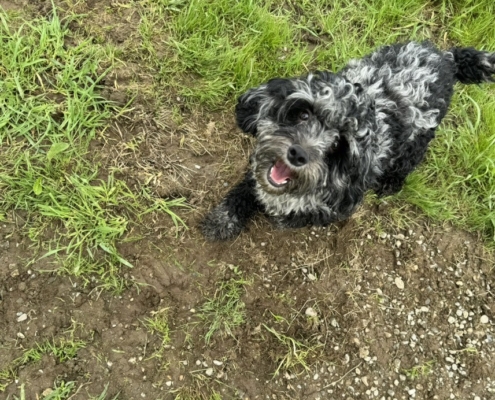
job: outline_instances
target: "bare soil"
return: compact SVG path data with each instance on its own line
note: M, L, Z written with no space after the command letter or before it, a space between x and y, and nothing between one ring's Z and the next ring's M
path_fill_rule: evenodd
M18 395L21 382L26 384L27 399L36 399L57 380L76 381L79 388L73 399L84 399L101 393L108 382L108 394L123 399L142 399L208 398L214 389L225 399L495 399L495 342L494 259L478 236L424 219L415 209L370 201L345 223L322 229L309 228L292 231L277 231L261 215L236 241L223 243L206 243L197 227L206 210L215 205L244 172L252 143L236 129L231 113L195 115L183 107L183 122L176 123L169 106L151 107L141 94L128 118L113 122L107 133L93 143L93 151L99 154L103 170L115 169L134 191L145 185L161 198L186 197L192 209L178 212L190 228L177 231L167 216L132 227L127 238L144 237L124 243L119 250L135 267L126 274L137 283L118 296L99 290L96 286L52 272L56 267L49 258L29 265L34 249L23 227L22 215L12 214L12 222L0 224L0 368L43 340L66 337L75 326L74 335L87 342L74 359L62 363L48 355L19 369L17 381L9 385L2 396ZM217 283L232 276L230 265L238 266L244 277L251 280L242 298L246 305L247 321L230 336L215 335L208 345L204 338L207 328L197 315L202 304L215 293ZM128 65L106 79L104 95L125 103L129 87L148 78L139 74L139 66ZM273 376L288 349L265 328L269 327L310 347L306 371L300 364ZM157 356L162 341L146 329L142 321L161 309L168 309L171 344ZM135 28L125 28L136 17L124 12L103 14L113 28L107 37L118 45L131 37ZM81 1L80 11L94 15L115 4L111 1ZM4 8L22 7L26 1L0 1ZM37 1L39 12L46 12L49 2ZM207 368L214 368L211 377L206 374Z

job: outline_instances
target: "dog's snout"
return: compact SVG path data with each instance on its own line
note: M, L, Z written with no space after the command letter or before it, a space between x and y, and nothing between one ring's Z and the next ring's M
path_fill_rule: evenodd
M304 149L299 145L295 144L295 145L290 146L287 153L287 158L290 163L295 166L298 167L302 166L308 163L309 159L308 155Z

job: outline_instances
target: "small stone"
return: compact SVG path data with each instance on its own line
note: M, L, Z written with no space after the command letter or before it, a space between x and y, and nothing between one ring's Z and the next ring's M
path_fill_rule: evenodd
M23 339L25 338L25 335L23 333L19 332L18 331L17 336L18 338Z
M369 349L366 347L361 347L359 350L359 357L362 358L366 358L369 354Z
M213 368L209 367L211 368L206 369L205 374L208 376L212 376L214 371L213 372Z
M223 365L223 362L218 360L213 360L213 364L219 366Z
M136 364L137 360L136 357L133 357L129 359L128 362L132 364Z
M18 316L17 321L18 322L22 322L26 320L27 320L28 316L26 315L28 314L22 313Z
M403 280L402 281L401 277L396 277L395 280L395 285L400 289L404 289L405 286Z
M169 381L165 382L166 386L170 387L172 385L172 381Z
M313 318L317 317L317 312L313 309L314 308L308 307L305 312L305 315L311 318Z
M318 278L314 275L310 273L307 276L307 278L311 281L316 281L317 279Z
M381 239L386 239L387 235L387 233L383 232L381 232L379 236Z
M320 375L316 373L313 377L314 380L318 380L319 376Z
M450 324L454 324L456 320L453 316L450 316L448 319L448 323Z
M488 316L484 315L482 317L481 315L480 321L482 324L486 324L490 321L489 320Z

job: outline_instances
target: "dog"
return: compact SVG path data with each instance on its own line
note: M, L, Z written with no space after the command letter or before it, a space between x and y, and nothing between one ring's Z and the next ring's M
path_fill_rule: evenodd
M241 130L257 139L255 148L250 160L250 167L243 180L230 190L224 199L202 221L202 232L208 240L227 240L237 236L257 212L265 213L279 228L300 228L308 225L323 226L348 218L360 203L368 190L372 190L380 196L390 195L400 191L408 174L420 164L439 124L447 112L452 96L455 83L474 84L492 81L495 70L495 54L470 48L454 48L443 52L428 42L406 42L382 47L361 59L351 61L338 73L317 71L297 78L276 78L248 91L239 97L235 111L237 124Z

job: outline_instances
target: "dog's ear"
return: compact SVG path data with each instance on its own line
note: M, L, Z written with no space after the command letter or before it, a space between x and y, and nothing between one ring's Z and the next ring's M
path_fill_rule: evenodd
M257 122L259 118L259 114L262 100L265 96L265 92L262 86L259 88L251 89L239 97L235 110L237 124L243 132L256 136L257 132Z
M257 135L257 123L262 118L271 115L275 115L278 108L283 100L294 91L294 87L289 79L275 78L260 86L249 90L239 97L235 110L237 126L247 134Z

